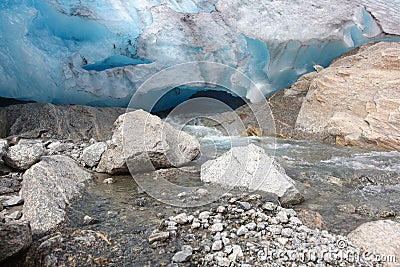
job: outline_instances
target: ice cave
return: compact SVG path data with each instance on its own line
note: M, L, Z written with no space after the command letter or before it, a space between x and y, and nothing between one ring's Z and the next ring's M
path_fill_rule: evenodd
M132 96L143 82L159 71L179 63L202 61L223 63L245 73L266 96L295 82L300 75L312 71L315 65L327 66L331 61L348 51L367 42L399 40L400 4L397 0L372 1L368 0L339 0L334 5L328 0L291 1L191 0L182 1L170 0L46 0L2 0L0 6L0 97L42 102L80 104L96 106L126 106ZM162 99L161 108L170 108L199 91L215 89L198 86L184 86L181 94L170 94ZM258 100L244 89L240 96L253 102ZM205 77L209 74L207 69L198 69L200 75ZM230 75L225 75L226 83L236 83Z

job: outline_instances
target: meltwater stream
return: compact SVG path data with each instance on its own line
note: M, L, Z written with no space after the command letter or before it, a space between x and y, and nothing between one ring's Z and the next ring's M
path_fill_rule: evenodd
M246 146L249 142L263 147L269 155L274 155L276 160L284 167L288 175L296 181L299 189L305 196L305 202L294 207L295 210L307 209L319 212L323 216L327 228L334 233L346 234L353 230L361 224L367 221L385 218L399 219L400 213L400 152L369 151L358 148L337 146L305 141L286 140L267 137L260 138L256 137L228 137L215 128L191 125L183 129L198 137L202 147L202 151L218 151L211 156L217 156L235 146Z
M264 148L268 154L274 155L276 159L285 169L288 175L296 181L299 189L304 195L306 200L300 205L293 207L298 210L305 209L317 211L323 216L328 228L333 232L345 234L354 229L363 222L375 219L392 217L394 219L400 215L400 152L372 152L357 148L343 147L304 141L297 141L271 138L267 137L225 137L223 132L216 128L199 125L187 125L182 128L197 137L202 147L202 156L193 168L200 169L200 165L205 161L217 156L236 146L246 146L249 142ZM94 184L91 188L91 192L111 198L109 204L112 210L113 199L132 199L142 197L143 194L137 196L137 190L135 182L130 180L119 184L108 186ZM196 171L189 174L179 174L170 181L185 186L198 186L202 184ZM177 127L181 127L179 118L167 118L168 122ZM165 192L171 194L171 197L178 197L172 192ZM152 174L146 174L151 182ZM153 187L157 187L156 180Z
M243 146L250 142L262 147L284 167L288 175L296 181L299 189L305 196L305 202L292 208L298 211L305 209L320 212L328 230L338 234L347 234L364 222L386 218L399 221L400 209L400 152L370 152L357 148L351 148L301 141L296 141L270 138L242 137L228 137L222 132L215 128L198 125L188 125L183 129L197 137L202 145L202 156L195 166L190 166L191 172L180 174L172 174L171 182L186 186L202 186L199 173L192 170L200 167L201 162L216 156L228 150L232 146ZM115 184L102 184L107 175L100 175L88 188L88 194L69 208L67 221L57 231L54 236L61 234L67 247L62 250L53 249L51 253L60 259L91 263L95 260L103 260L110 266L128 265L134 261L139 267L150 263L158 265L170 263L170 254L182 245L179 240L172 241L163 254L157 254L147 239L163 218L192 210L207 210L212 206L218 206L218 201L203 207L185 208L169 206L154 199L141 191L131 176L114 177ZM165 194L181 200L183 204L194 195L189 192L188 196L178 196L173 192L166 191ZM83 218L86 214L99 220L95 225L84 225ZM154 173L143 174L148 177L149 182L153 184L154 188L162 191L154 177ZM175 127L180 125L179 119L168 119ZM87 246L82 247L82 239L88 240Z

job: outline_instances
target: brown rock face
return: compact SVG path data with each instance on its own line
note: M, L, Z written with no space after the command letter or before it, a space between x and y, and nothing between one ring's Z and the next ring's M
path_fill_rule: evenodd
M316 72L312 72L304 75L298 79L296 83L289 88L278 92L274 94L268 98L268 103L270 107L275 124L276 130L276 135L280 137L287 138L297 138L299 139L307 137L301 136L295 131L296 120L300 110L305 97L309 89L310 84L312 80L317 74Z
M310 83L309 90L298 115L295 127L296 132L306 134L322 140L333 136L338 144L380 148L400 151L400 43L377 43L363 46L356 51L335 61L330 67L323 70L314 77Z

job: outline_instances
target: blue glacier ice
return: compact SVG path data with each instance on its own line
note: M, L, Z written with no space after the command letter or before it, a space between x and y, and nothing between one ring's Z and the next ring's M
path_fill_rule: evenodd
M43 102L84 104L102 106L125 106L142 83L160 70L179 63L194 61L206 61L222 63L238 69L252 79L265 96L290 85L301 75L311 71L316 64L326 66L334 59L353 48L365 43L380 40L399 41L400 2L396 0L339 0L334 6L329 0L290 1L224 0L10 0L1 0L0 5L0 96L4 97ZM224 88L197 86L184 86L181 94L168 93L159 107L170 108L200 90L224 90ZM240 96L253 101L259 100L244 85ZM237 83L231 73L220 74L227 84ZM211 75L212 70L198 69L199 74L204 77ZM158 87L153 90L164 90ZM145 95L141 98L146 101Z

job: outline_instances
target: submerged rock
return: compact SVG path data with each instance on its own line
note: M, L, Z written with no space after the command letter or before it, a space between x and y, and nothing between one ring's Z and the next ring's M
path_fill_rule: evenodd
M302 221L302 223L311 229L324 229L326 228L326 224L321 214L315 211L303 209L297 213L298 218Z
M9 223L4 223L0 222L0 263L8 258L13 256L26 249L31 245L32 241L32 235L30 227L28 223L15 222Z
M98 172L105 172L110 174L127 173L129 164L129 169L134 172L142 172L154 169L174 167L181 166L188 163L196 158L200 152L200 146L197 140L193 137L185 132L174 129L171 125L162 121L159 117L152 115L142 110L138 110L120 116L115 123L114 132L112 139L107 149L103 154L97 169Z
M85 225L93 225L99 222L99 220L90 216L86 215L85 215L83 219L84 226Z
M26 138L37 138L44 137L48 138L80 140L93 138L100 141L109 139L111 136L111 132L114 122L119 116L125 112L125 109L119 108L103 108L74 105L59 105L39 103L29 103L27 104L13 105L5 108L0 111L0 137L20 136Z
M10 147L7 153L4 157L4 162L12 168L20 170L25 170L29 168L34 164L39 161L41 157L45 154L46 150L41 140L27 140L23 139L18 142L18 144Z
M72 200L80 197L84 186L83 182L91 179L91 174L79 167L75 161L68 157L64 156L50 156L43 157L41 161L27 170L23 176L24 179L22 185L21 194L25 200L23 211L23 217L30 222L33 233L42 233L51 229L64 220L66 206L70 204Z
M372 253L381 257L381 259L389 259L389 257L396 257L397 262L390 261L384 262L384 266L397 266L396 264L400 258L400 223L389 220L380 220L382 221L377 221L365 223L360 226L355 230L348 235L349 240L354 244L363 248Z
M247 147L237 147L232 149L217 159L209 161L202 165L201 170L201 181L208 183L214 183L229 187L238 187L250 190L259 190L277 195L283 205L300 203L303 199L303 197L295 186L295 182L287 175L284 170L272 157L268 156L262 148L252 144Z

